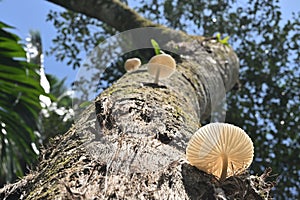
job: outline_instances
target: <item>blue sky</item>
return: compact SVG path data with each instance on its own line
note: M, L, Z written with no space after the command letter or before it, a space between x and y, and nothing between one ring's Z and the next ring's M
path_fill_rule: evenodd
M55 5L44 0L0 0L0 20L12 26L16 27L15 33L24 41L27 36L28 36L29 30L36 30L40 31L42 38L44 52L51 47L51 40L55 37L56 31L54 27L51 22L46 22L46 17L50 10L54 10L58 11L64 9ZM70 84L75 80L76 72L70 66L66 66L65 63L57 62L54 56L45 56L44 64L46 73L53 74L60 78L67 77L67 86L70 87ZM292 12L300 12L300 0L280 0L285 3L280 3L282 10L282 16L284 20L286 20L292 17Z
M24 42L29 33L29 30L36 30L40 31L42 39L43 47L44 51L50 48L52 41L56 34L56 31L54 27L51 22L46 22L46 17L50 10L62 10L64 9L56 5L43 0L2 0L0 3L0 20L16 28L13 32L19 36L22 40ZM53 74L60 78L67 77L67 86L70 87L70 85L75 79L76 71L73 70L72 67L68 66L64 63L56 61L54 56L45 56L44 60L44 64L46 73Z

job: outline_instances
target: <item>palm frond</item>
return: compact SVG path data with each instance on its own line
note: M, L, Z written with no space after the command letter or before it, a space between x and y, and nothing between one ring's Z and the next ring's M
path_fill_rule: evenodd
M19 41L20 41L19 37L6 30L8 29L12 29L12 27L0 21L0 122L1 126L0 139L0 175L1 179L6 176L5 181L9 181L18 176L23 175L23 166L32 163L37 154L32 147L32 144L36 143L38 138L34 133L37 128L37 122L38 114L41 109L39 98L41 94L45 95L43 89L40 85L40 75L38 74L39 66L26 62L26 53Z

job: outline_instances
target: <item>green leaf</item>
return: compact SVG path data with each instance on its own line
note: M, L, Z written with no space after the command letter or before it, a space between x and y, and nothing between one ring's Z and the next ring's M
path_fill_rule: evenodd
M230 37L228 36L224 37L226 38L221 39L221 34L219 33L217 33L216 36L217 41L224 45L229 46L229 45L228 41Z
M151 39L151 43L154 49L156 55L157 55L161 54L161 50L159 44L153 39Z

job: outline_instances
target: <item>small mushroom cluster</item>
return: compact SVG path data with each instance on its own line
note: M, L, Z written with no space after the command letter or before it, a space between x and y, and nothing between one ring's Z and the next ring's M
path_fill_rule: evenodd
M224 181L227 177L238 174L242 172L249 167L252 162L254 153L254 149L253 144L250 138L243 129L233 125L225 123L211 123L202 127L193 135L188 144L186 151L187 160L194 166L201 170L214 175L219 178L220 181Z
M169 77L175 72L176 68L176 62L173 57L167 54L160 54L152 57L147 64L148 73L153 76L155 77L155 79L154 83L157 84L160 79L164 79ZM127 72L135 71L136 70L141 66L141 62L139 58L132 58L126 60L124 67Z

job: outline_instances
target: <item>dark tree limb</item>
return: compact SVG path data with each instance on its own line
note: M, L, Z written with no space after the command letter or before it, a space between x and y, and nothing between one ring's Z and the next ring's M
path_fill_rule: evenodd
M54 3L72 11L81 13L86 15L97 19L105 23L119 31L124 31L136 28L145 27L160 27L160 25L152 23L151 21L141 17L139 14L124 4L117 0L83 0L85 1L79 0L46 0L53 3Z

